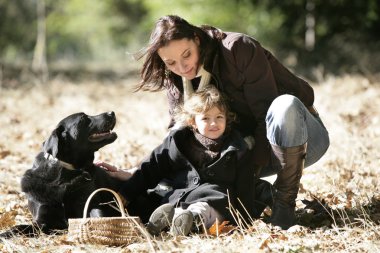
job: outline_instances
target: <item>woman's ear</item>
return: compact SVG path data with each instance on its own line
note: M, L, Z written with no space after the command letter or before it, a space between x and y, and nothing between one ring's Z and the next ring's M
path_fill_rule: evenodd
M200 40L198 36L196 35L195 34L194 40L198 47L199 45L200 47Z

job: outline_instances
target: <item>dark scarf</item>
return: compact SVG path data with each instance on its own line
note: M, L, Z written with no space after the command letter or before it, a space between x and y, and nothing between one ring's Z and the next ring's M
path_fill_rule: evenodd
M189 139L189 143L184 146L184 154L188 159L196 168L198 170L208 165L217 160L220 156L220 152L226 139L225 135L223 135L219 138L214 140L206 137L202 135L195 130L194 129L193 134Z

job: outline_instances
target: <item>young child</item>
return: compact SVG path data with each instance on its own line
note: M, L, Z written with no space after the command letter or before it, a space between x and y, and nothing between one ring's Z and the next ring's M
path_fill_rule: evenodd
M156 209L150 217L147 228L150 233L157 234L169 226L173 235L187 235L191 232L195 221L201 220L207 230L216 221L220 222L226 220L235 222L229 209L231 205L239 210L239 201L244 205L244 212L248 212L252 216L257 216L257 212L253 206L255 190L253 169L249 165L248 154L248 148L243 138L235 131L230 128L235 116L229 111L226 103L218 90L209 84L205 89L195 92L176 113L176 122L183 126L171 131L162 144L153 150L149 157L145 159L134 173L123 185L119 192L129 203L149 188L153 188L163 179L168 179L172 184L173 189L164 196L162 203L166 203Z

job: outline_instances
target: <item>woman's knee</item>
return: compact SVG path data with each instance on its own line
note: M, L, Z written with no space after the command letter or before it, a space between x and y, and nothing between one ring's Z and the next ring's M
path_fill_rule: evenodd
M290 95L281 95L274 100L271 105L269 109L266 117L267 133L267 137L272 144L277 144L288 145L292 143L296 143L306 141L307 137L306 129L305 116L305 108L303 104L297 97ZM292 140L294 138L298 141ZM298 140L301 137L302 140Z
M266 124L287 124L292 122L296 122L302 119L303 109L303 105L301 101L296 97L292 95L281 95L274 100L269 108L266 118Z

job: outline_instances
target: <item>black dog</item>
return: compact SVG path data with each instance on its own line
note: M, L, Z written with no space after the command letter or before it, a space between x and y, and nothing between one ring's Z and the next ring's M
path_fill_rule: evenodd
M21 179L21 188L28 198L28 205L33 217L33 225L19 225L0 235L4 237L9 237L15 234L33 236L37 230L49 234L58 230L68 229L68 218L79 218L83 216L83 211L86 200L93 191L99 188L105 187L118 191L121 182L109 176L105 170L93 164L94 153L101 148L115 141L118 136L112 131L116 123L116 117L113 111L95 116L89 116L84 113L77 113L69 116L60 121L49 137L43 144L42 150L35 159L32 168L27 170ZM92 199L88 216L99 217L120 216L119 212L107 205L101 205L101 203L112 201L112 195L106 192L101 192Z

